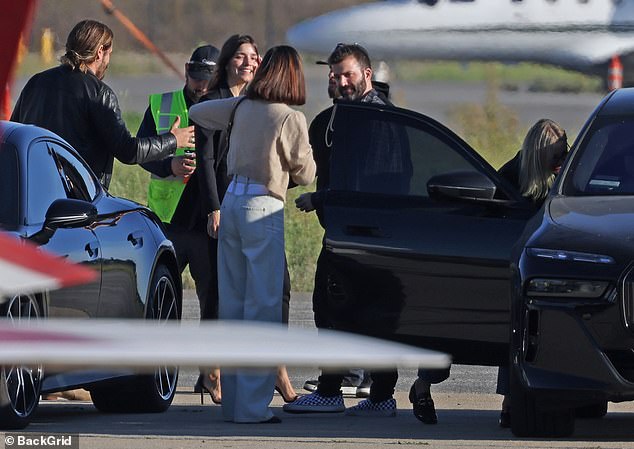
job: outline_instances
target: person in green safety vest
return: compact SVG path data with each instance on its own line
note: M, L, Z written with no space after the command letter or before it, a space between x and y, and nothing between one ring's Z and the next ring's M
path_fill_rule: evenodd
M166 235L173 242L181 273L188 264L194 281L200 305L200 314L203 318L210 313L206 309L215 296L215 277L210 275L216 264L212 262L211 239L206 232L207 212L202 210L199 181L195 167L195 153L178 149L174 156L141 165L152 174L148 195L148 205L159 216L166 226ZM151 95L143 120L137 133L137 137L153 136L162 133L165 126L169 127L178 116L183 127L189 124L188 111L189 107L199 102L208 91L210 81L214 73L219 51L215 46L205 45L196 48L185 66L186 83L182 90Z
M207 93L209 84L219 53L218 49L210 45L198 47L193 53L190 60L186 65L186 83L184 88L176 91L150 95L149 101L150 105L146 112L137 136L146 136L160 134L170 127L178 116L183 127L189 123L188 110L191 105L196 103ZM148 205L159 217L164 223L170 223L187 183L195 168L195 157L188 149L178 148L174 156L155 162L143 164L144 168L152 173L152 177L148 191Z

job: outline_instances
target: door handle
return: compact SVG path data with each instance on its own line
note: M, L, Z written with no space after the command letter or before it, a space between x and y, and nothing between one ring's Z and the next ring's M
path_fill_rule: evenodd
M141 231L137 231L132 233L131 233L127 236L127 240L131 243L133 247L137 248L141 248L143 245L143 235Z
M345 233L349 235L367 237L372 237L377 238L382 237L386 237L386 235L380 227L376 226L350 225L346 225L345 229Z
M95 259L98 258L99 246L97 242L90 242L85 245L85 250L91 259Z

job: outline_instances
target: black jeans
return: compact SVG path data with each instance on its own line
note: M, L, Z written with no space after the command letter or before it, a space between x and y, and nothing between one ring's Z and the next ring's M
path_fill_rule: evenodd
M201 320L218 319L217 267L217 241L209 237L205 231L188 230L166 223L167 236L173 243L176 252L177 260L181 273L188 264L195 284L196 293L199 301Z
M398 379L398 373L396 369L391 370L376 370L371 372L372 384L370 390L370 401L377 403L392 398L395 391L395 387ZM341 383L346 372L323 372L319 377L319 383L317 391L321 396L330 397L340 394Z

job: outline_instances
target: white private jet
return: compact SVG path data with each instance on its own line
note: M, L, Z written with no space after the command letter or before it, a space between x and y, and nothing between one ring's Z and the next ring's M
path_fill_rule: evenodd
M373 59L409 58L466 61L498 61L511 63L525 61L550 64L585 73L606 76L610 68L613 81L618 82L619 72L629 74L624 84L634 85L634 1L630 0L389 0L366 4L335 11L300 23L288 30L287 41L302 51L323 55L328 54L338 42L358 42L368 49Z

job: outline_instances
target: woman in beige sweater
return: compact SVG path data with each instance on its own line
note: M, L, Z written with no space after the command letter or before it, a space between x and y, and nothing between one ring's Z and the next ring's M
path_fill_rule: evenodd
M302 113L288 106L305 104L305 84L300 57L292 47L278 46L268 51L246 92L246 96L200 103L191 107L190 118L201 126L214 129L226 128L234 112L227 160L228 172L233 178L221 206L222 221L219 228L218 272L219 284L219 319L225 319L281 322L281 306L284 260L284 204L289 178L297 184L306 185L314 181L315 165L308 139L306 120ZM222 404L225 420L244 423L281 422L268 408L272 397L276 375L275 371L239 369L223 377L223 395Z

